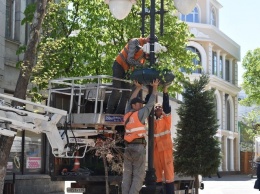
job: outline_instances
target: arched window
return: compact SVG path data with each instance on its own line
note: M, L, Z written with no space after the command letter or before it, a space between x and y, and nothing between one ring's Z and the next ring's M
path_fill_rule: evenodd
M210 20L210 24L216 26L216 14L214 9L211 10Z
M228 100L227 102L227 106L226 110L227 114L226 113L227 123L227 130L230 131L231 130L230 121L230 113L231 115L230 110L230 104Z
M186 49L191 51L197 54L198 58L194 58L192 61L195 67L196 66L201 65L201 56L199 50L192 46L188 46L187 48L186 46ZM193 73L201 73L201 68L198 68L194 70L193 69ZM182 68L181 71L184 72L185 72L184 68Z
M193 11L189 14L187 15L183 15L182 13L181 17L181 20L185 22L188 22L199 23L199 11L197 7L195 7Z
M229 100L228 99L228 95L227 94L225 95L226 101L226 130L231 131L231 105Z
M201 57L200 53L195 47L189 46L188 45L187 50L193 51L192 52L196 53L199 59L195 58L193 60L194 67L195 66L201 65ZM193 73L201 73L201 68L198 68L194 70Z

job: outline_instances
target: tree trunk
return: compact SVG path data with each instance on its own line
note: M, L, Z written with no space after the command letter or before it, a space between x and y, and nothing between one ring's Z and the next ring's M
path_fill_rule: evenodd
M109 190L108 177L108 169L107 164L106 157L103 153L102 155L103 163L104 164L105 176L106 190L106 194L109 194Z
M3 192L4 186L4 181L6 173L6 169L8 158L10 153L11 147L13 143L14 137L9 137L1 135L0 138L0 194L4 193Z
M42 25L46 12L47 0L38 0L40 1L35 1L37 2L37 6L33 22L31 28L30 33L30 37L24 55L23 64L21 68L19 76L17 82L14 94L14 98L15 97L22 99L25 99L28 85L32 71L33 67L35 66L36 60L37 48L40 41L40 33ZM20 104L14 101L13 106L16 106Z
M195 181L194 185L195 189L195 194L199 194L199 189L200 185L199 180L199 175L195 175Z

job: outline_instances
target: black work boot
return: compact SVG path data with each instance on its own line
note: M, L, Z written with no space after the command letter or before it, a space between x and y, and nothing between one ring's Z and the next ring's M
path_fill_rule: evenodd
M157 182L156 185L156 190L155 194L164 194L164 192L163 189L164 191L163 184L162 182L161 182Z
M165 186L166 190L165 188L166 191L166 194L174 194L174 182L170 183L166 183Z

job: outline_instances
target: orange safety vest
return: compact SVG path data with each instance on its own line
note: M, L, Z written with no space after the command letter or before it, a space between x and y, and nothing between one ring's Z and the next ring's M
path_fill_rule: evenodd
M128 43L121 51L119 55L117 56L115 60L122 66L125 71L129 70L130 69L130 65L127 63L128 49ZM135 53L134 58L137 61L139 61L139 63L144 64L145 62L145 54L141 48L140 50ZM138 38L138 39L140 46L143 46L145 43L145 38Z
M138 117L138 111L133 112L129 112L124 115L124 121L125 123L127 119L128 121L125 125L125 131L124 140L128 142L132 142L134 139L141 138L145 137L146 133L146 131L145 124L141 123ZM129 117L129 121L128 119Z
M155 120L154 123L154 146L157 147L157 148L159 152L162 151L170 149L174 148L173 147L173 145L171 137L171 114L167 115L165 115L161 118Z

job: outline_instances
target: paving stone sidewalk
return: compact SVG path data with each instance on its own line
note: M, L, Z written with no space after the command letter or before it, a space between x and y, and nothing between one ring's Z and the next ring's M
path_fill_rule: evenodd
M202 178L204 185L204 190L200 190L198 194L260 194L259 190L253 188L256 177L251 177L251 175L248 175L240 174L238 175L224 175L220 177L222 178L218 178L217 175L212 176L212 178L204 177Z

